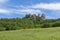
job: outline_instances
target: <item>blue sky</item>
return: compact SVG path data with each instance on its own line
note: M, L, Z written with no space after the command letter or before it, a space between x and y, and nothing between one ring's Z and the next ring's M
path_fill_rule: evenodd
M40 14L44 13L45 14L47 19L55 19L60 18L60 0L0 0L0 18L10 18L23 17L27 14L31 14L29 13L33 14L37 14L40 13Z

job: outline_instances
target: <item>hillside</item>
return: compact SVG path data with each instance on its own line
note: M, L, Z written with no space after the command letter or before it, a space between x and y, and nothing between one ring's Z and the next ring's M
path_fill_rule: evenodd
M45 18L45 14L42 14L40 17L40 14L36 15L37 14L26 14L28 15L24 15L26 16L22 18L0 18L0 31L13 30L23 29L36 28L43 28L56 27L60 27L60 18L56 19L47 19Z
M60 27L55 27L57 28L43 28L31 29L24 29L11 31L0 31L0 40L60 40Z

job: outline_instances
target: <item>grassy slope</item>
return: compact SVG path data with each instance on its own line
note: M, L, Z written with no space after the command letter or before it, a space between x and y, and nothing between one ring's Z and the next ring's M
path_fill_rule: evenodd
M60 40L60 28L44 28L46 29L42 28L40 29L27 29L21 30L9 31L4 31L0 32L0 40Z

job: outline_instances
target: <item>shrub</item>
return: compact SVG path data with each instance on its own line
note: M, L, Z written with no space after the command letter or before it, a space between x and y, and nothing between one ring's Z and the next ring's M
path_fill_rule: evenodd
M47 23L43 23L45 24L42 24L42 28L45 28L52 27L52 24Z
M4 27L0 27L0 31L5 31L6 28Z
M60 27L60 22L55 22L53 25L53 27Z

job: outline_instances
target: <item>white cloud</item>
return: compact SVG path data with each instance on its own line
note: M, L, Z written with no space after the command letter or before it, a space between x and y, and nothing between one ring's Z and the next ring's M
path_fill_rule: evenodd
M9 1L10 0L0 0L0 3L5 3Z
M42 12L40 10L28 9L22 9L20 10L16 10L17 14L18 12L21 13L27 13L30 14L28 13L33 14L37 14Z
M51 10L60 10L60 3L41 3L39 4L33 5L32 8L39 8L40 9L41 8Z
M10 14L12 12L10 10L6 9L0 9L0 14Z

